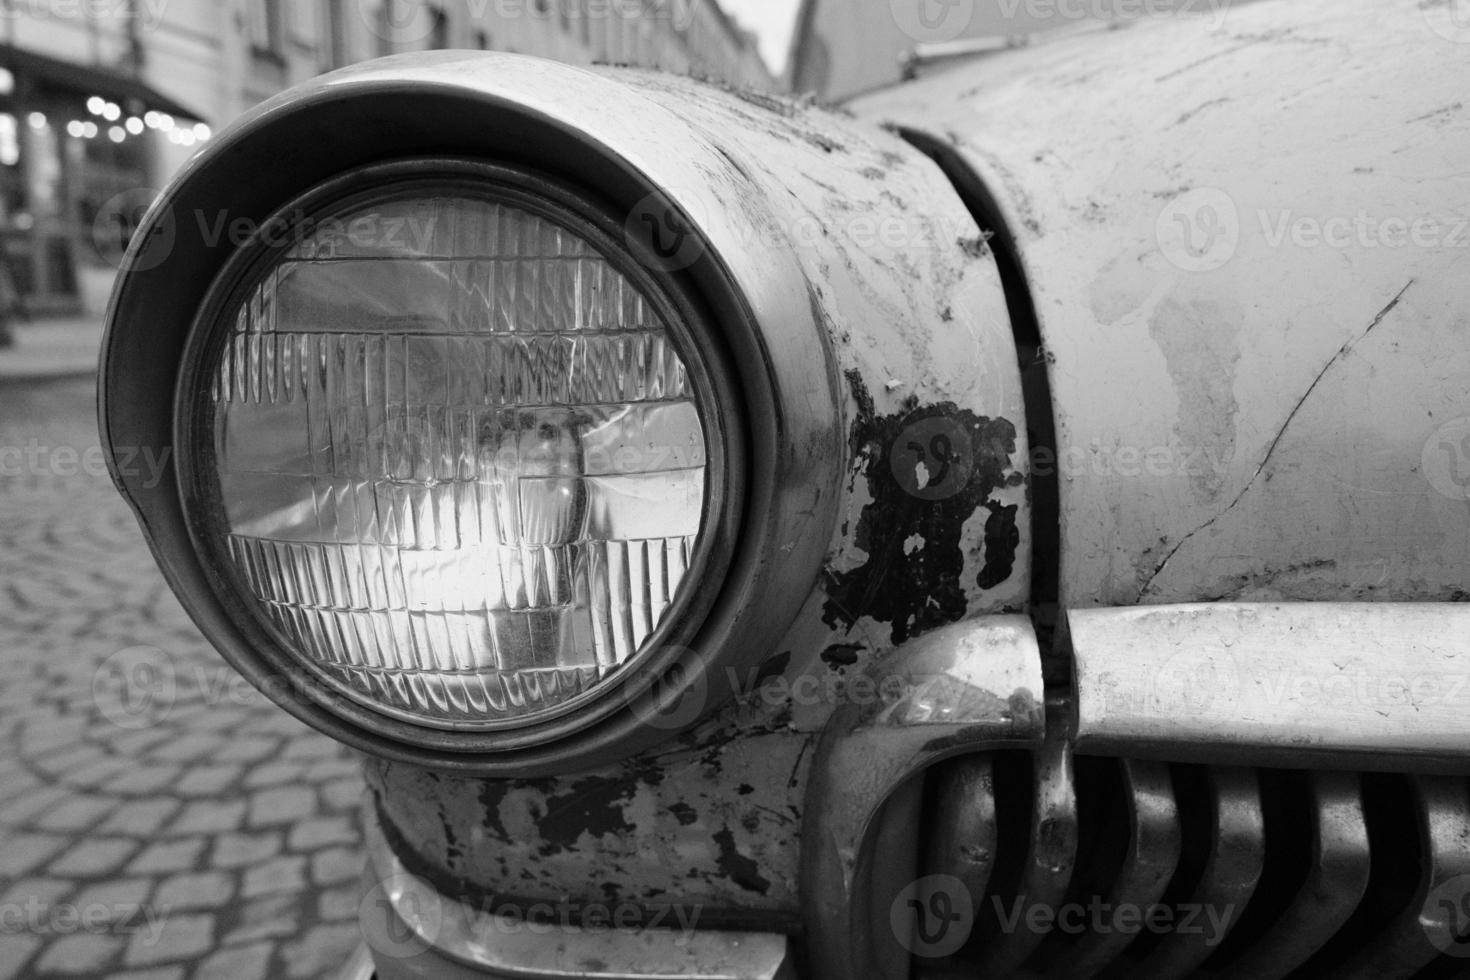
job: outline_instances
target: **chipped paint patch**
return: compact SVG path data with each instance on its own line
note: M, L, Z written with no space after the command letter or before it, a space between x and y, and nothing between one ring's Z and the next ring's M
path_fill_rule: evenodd
M861 645L843 643L830 645L821 653L821 659L829 668L836 670L852 666L857 663L860 656L865 650Z
M396 830L394 852L409 856L419 874L458 893L479 894L505 901L554 901L566 895L643 907L651 917L674 901L703 907L710 921L728 927L784 930L796 909L796 832L802 817L798 802L810 760L809 737L752 718L745 728L710 724L678 737L668 750L582 775L560 779L467 779L369 758L364 769L384 822Z
M853 394L859 410L853 425L854 476L863 475L872 501L863 508L855 533L855 545L868 556L865 562L849 570L826 569L824 619L829 626L853 627L864 616L891 625L891 641L897 644L928 629L964 618L969 608L966 587L962 579L967 567L962 541L966 524L982 506L991 510L985 537L985 564L977 579L982 588L992 588L1010 577L1021 538L1015 523L1016 506L1000 504L997 493L1013 484L1012 459L1016 449L1017 428L1009 420L985 418L947 402L886 416L875 417L866 389L855 383ZM894 457L907 452L924 462L923 470L907 487ZM926 441L914 442L909 433L924 432ZM951 478L962 467L968 471L963 479Z
M962 238L957 241L965 255L972 259L981 259L989 256L989 239L993 236L993 232L986 231L972 238Z
M1020 530L1017 524L1018 505L1002 505L993 501L987 501L986 505L990 512L985 529L985 562L976 580L981 589L992 589L1008 579L1014 570L1016 552L1021 540Z
M719 849L718 866L725 876L745 890L764 895L770 888L771 882L761 875L757 864L749 857L739 852L732 831L727 827L713 835L713 839Z

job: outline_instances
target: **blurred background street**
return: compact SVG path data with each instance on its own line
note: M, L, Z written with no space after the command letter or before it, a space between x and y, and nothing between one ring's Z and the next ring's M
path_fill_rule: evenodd
M188 620L157 570L131 514L99 469L92 376L0 379L0 649L0 910L0 978L55 975L170 980L188 977L314 977L339 964L359 939L356 923L361 854L356 815L362 788L351 753L292 719L234 676ZM66 366L65 352L51 351L53 366ZM143 665L155 675L118 675ZM72 917L98 916L87 928Z

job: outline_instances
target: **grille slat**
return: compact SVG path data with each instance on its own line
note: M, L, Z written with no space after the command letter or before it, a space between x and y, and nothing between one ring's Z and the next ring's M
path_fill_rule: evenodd
M1178 867L1182 846L1179 812L1167 764L1132 760L1115 761L1116 772L1092 782L1092 792L1108 798L1083 801L1080 812L1085 820L1089 812L1103 817L1105 824L1094 839L1093 865L1077 874L1068 902L1090 910L1099 896L1107 909L1146 909L1158 903ZM1061 978L1092 978L1113 963L1139 934L1111 927L1104 929L1089 928L1076 937L1054 930L1038 957L1047 974ZM1122 855L1115 872L1110 870L1114 850L1121 847ZM1089 828L1083 828L1084 841Z
M1419 980L1470 976L1470 960L1443 952L1470 952L1470 786L1463 778L1218 767L1073 755L1057 712L1049 712L1048 742L1037 752L953 758L930 772L926 806L938 809L917 822L935 830L923 847L920 874L953 874L968 889L977 913L973 934L960 952L941 961L915 960L915 978L988 977L1206 978L1216 980L1327 976L1364 980L1397 976ZM1117 928L1123 908L1166 910L1165 928ZM1180 929L1186 913L1208 928ZM1030 915L1044 905L1051 916Z
M1029 806L1017 807L1017 815L1028 825L1018 828L1008 827L1002 819L1002 844L1015 839L1024 842L1021 862L1012 869L1004 866L1005 852L998 855L1002 862L993 877L996 898L1013 898L1018 908L1033 905L1054 906L1064 897L1071 882L1078 849L1078 815L1070 733L1064 720L1068 713L1048 703L1046 739L1042 749L1033 756ZM1006 977L1026 960L1045 936L1030 929L1003 928L995 904L976 905L980 910L974 938L965 951L973 958L973 967L966 969L966 975L982 977Z
M1286 977L1321 948L1343 927L1359 904L1367 886L1370 867L1370 851L1359 776L1348 773L1316 773L1307 778L1310 812L1310 863L1298 887L1286 894L1286 905L1265 925L1266 931L1247 946L1231 962L1209 973L1219 980L1247 980ZM1263 892L1277 888L1274 882L1262 886ZM1227 947L1221 954L1235 952Z
M1458 927L1458 903L1445 903L1435 889L1470 872L1470 804L1463 781L1446 777L1414 777L1410 782L1422 851L1418 879L1409 902L1378 933L1366 939L1360 952L1340 975L1347 980L1389 980L1412 977L1440 956L1440 950L1430 941L1431 932L1439 928L1454 936Z
M1251 769L1205 769L1204 784L1208 841L1211 846L1202 872L1190 891L1165 904L1219 910L1224 933L1218 936L1203 929L1171 932L1160 939L1155 948L1136 964L1127 966L1127 974L1164 980L1187 977L1196 971L1215 950L1215 943L1229 935L1253 896L1262 874L1265 858L1265 827L1257 776ZM1181 807L1188 805L1181 790Z
M998 830L991 757L986 756L961 757L950 764L939 786L935 802L936 812L942 816L935 826L927 847L926 858L930 866L950 868L969 893L976 909L981 906L995 863L998 841Z

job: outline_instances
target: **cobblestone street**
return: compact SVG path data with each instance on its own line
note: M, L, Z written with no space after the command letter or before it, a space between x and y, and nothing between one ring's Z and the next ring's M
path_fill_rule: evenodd
M361 853L357 819L362 786L351 753L298 723L237 678L188 620L156 569L131 514L100 468L92 379L0 384L0 734L7 748L0 755L0 977L79 976L158 980L327 976L360 940L356 919Z

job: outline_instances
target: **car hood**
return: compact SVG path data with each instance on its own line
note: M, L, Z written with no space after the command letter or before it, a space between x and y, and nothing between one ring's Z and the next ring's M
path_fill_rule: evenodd
M1061 497L1061 599L1072 607L1221 599L1464 599L1470 549L1470 139L1463 80L1470 76L1470 25L1456 23L1451 5L1413 0L1296 0L1233 8L1221 27L1214 18L1166 17L1120 29L1078 31L1029 48L971 60L851 104L866 119L926 135L954 150L994 196L1023 263L1049 365L1058 458L1033 460L1034 479L1054 470Z

